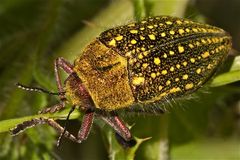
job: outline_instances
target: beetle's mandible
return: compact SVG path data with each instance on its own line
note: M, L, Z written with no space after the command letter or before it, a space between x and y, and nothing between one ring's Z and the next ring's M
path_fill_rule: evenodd
M157 16L145 19L141 21L117 27L104 31L85 48L83 52L75 61L73 65L61 58L56 59L55 64L55 75L60 99L60 103L50 108L45 109L41 113L49 112L54 113L64 108L66 102L78 107L84 114L81 127L77 136L72 135L52 119L41 118L28 121L18 125L10 131L14 136L26 128L34 126L38 124L48 124L53 127L64 136L76 142L81 142L87 138L90 131L93 120L95 116L103 120L113 128L124 141L131 141L132 136L129 130L114 111L121 109L128 109L137 104L150 104L156 102L164 102L168 99L177 98L193 92L200 88L214 73L220 64L223 62L231 48L231 37L222 29L212 26L195 22L185 19L167 16ZM60 78L59 73L60 67L69 75L63 86ZM102 114L96 110L110 113L114 114Z

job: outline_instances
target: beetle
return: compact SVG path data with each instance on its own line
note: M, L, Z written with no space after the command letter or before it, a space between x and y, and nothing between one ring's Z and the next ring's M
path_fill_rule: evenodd
M23 122L11 130L11 134L15 135L27 128L40 124L48 124L57 130L61 135L66 137L75 142L80 143L87 138L90 131L94 117L96 116L100 118L113 128L122 139L127 142L133 139L129 129L119 117L115 111L131 109L135 104L140 104L143 110L150 104L157 102L161 103L193 93L205 84L212 76L220 65L226 58L231 48L231 38L228 33L221 29L210 25L199 23L186 19L168 16L157 16L147 18L140 21L109 29L103 32L88 45L72 64L61 58L56 59L54 65L55 76L60 99L60 103L41 111L41 113L53 113L63 109L66 103L70 103L74 110L77 105L83 114L82 124L77 136L72 135L52 119L42 118L38 118ZM69 75L63 85L58 72L61 68ZM27 89L26 87L19 85L21 87Z

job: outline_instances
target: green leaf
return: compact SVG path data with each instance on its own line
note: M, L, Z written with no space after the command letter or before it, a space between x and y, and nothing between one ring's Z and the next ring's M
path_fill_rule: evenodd
M216 87L228 84L239 81L240 79L240 56L236 56L234 60L232 65L229 71L225 73L221 74L214 78L211 84L211 87Z

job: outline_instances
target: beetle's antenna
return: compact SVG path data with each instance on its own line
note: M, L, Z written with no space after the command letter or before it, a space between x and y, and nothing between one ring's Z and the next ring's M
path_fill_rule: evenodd
M21 89L28 91L37 92L44 93L52 95L60 95L66 93L64 92L51 92L42 88L36 87L29 87L19 83L16 83L16 86Z
M64 130L59 137L57 143L57 147L59 147L61 142L62 138L66 131L66 127L70 116L73 111L74 111L76 106L73 106L69 112L66 119L64 126Z

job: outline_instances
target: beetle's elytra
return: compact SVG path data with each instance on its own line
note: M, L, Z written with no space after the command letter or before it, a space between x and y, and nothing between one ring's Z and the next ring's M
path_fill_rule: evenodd
M42 123L47 123L56 129L65 136L76 142L80 142L87 138L94 116L97 115L112 127L124 140L129 141L132 137L128 129L119 118L116 114L104 115L95 112L96 109L108 112L120 109L129 108L135 104L148 104L154 102L163 102L167 99L180 97L195 91L203 85L213 74L217 68L223 61L231 48L231 37L223 30L219 28L204 24L198 23L185 19L167 16L158 16L142 20L139 22L128 24L107 30L102 33L86 47L81 55L75 61L73 66L62 58L58 58L55 63L55 73L59 92L64 94L60 94L61 103L50 108L46 109L41 112L55 112L63 108L66 101L71 103L74 106L78 106L85 114L83 118L82 125L77 137L74 136L67 132L52 119L35 119L28 123L20 124L11 131L15 134L28 127ZM59 68L63 68L70 76L66 79L63 88L59 75Z

